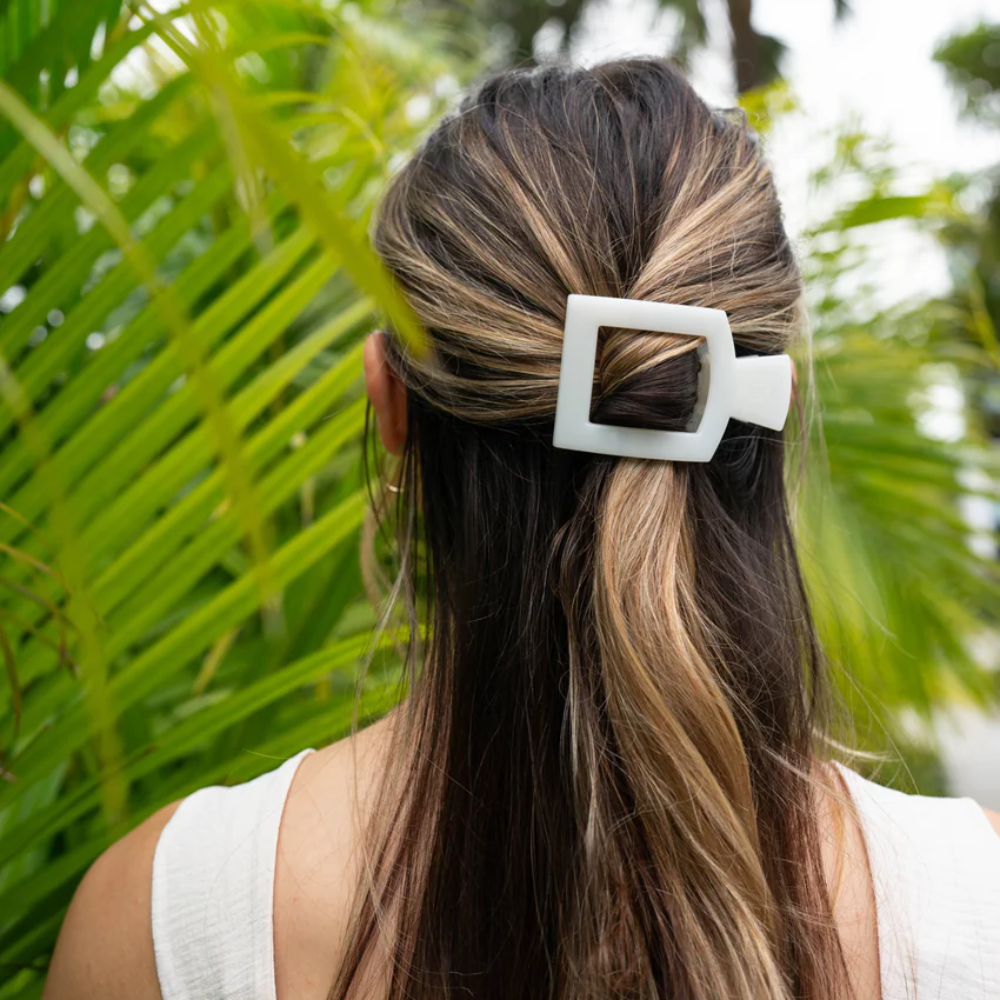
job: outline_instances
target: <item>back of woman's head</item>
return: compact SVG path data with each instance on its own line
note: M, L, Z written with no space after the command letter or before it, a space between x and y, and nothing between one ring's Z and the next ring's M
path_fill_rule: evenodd
M432 354L419 358L392 339L389 361L408 389L408 431L397 513L402 587L412 611L424 600L429 643L413 646L412 679L391 782L371 833L369 877L360 892L352 945L333 995L348 996L375 937L391 963L391 997L590 998L830 998L841 988L843 967L821 868L809 774L822 664L796 559L786 502L783 433L733 420L711 462L681 463L615 458L554 449L551 444L567 295L580 292L725 309L739 354L784 353L799 330L800 280L768 168L742 118L711 110L668 63L651 59L502 73L488 80L442 123L389 185L377 219L374 243L430 336ZM594 372L594 421L675 430L689 426L699 386L696 338L603 328Z

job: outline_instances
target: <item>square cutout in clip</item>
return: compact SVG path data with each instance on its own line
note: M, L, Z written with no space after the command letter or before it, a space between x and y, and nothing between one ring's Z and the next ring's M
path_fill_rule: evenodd
M707 462L713 457L731 417L780 430L786 421L791 393L791 357L786 354L737 357L727 314L723 310L671 303L573 294L568 296L553 438L554 447L600 454L660 460ZM703 337L702 362L696 411L697 430L675 431L596 424L590 418L599 328L603 326Z

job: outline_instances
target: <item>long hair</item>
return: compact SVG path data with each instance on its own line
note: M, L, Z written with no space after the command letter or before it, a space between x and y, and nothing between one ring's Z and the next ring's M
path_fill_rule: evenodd
M374 244L430 336L433 353L419 358L392 337L389 362L407 387L409 423L394 524L400 562L396 592L427 629L426 644L410 637L408 696L393 734L380 806L373 813L346 956L330 997L362 996L365 966L378 953L380 993L391 1000L459 997L523 1000L763 1000L843 997L844 964L823 874L812 784L816 733L822 731L823 661L798 564L790 521L783 433L733 420L710 463L678 463L616 458L557 450L551 444L566 296L581 293L714 307L727 311L739 355L785 352L801 332L801 280L770 172L744 119L706 106L677 69L661 59L626 59L586 69L555 67L504 72L487 79L437 128L388 186L376 217ZM594 379L594 421L685 430L697 398L698 338L602 328Z

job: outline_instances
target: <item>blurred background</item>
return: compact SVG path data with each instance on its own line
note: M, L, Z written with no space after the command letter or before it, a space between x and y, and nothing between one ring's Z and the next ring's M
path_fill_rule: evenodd
M306 746L320 746L345 734L390 555L376 538L374 559L361 559L360 539L374 535L365 483L364 418L360 341L382 316L420 337L365 241L369 216L383 183L470 82L496 67L568 58L585 64L626 54L672 55L711 104L742 107L771 161L807 281L811 326L796 355L807 408L808 457L795 508L802 560L839 695L836 736L870 754L854 766L908 791L971 796L1000 810L1000 11L976 0L384 0L0 0L0 846L0 999L37 997L66 904L87 866L111 842L164 804L206 784L247 780ZM361 719L383 712L398 697L399 659L388 635L362 684Z

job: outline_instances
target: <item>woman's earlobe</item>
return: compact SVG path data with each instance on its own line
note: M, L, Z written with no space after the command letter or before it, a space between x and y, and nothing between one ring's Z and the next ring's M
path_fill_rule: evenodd
M386 347L386 334L379 329L370 333L364 345L363 362L367 393L373 408L382 442L387 451L395 455L402 454L407 435L407 399L405 386L389 365Z

